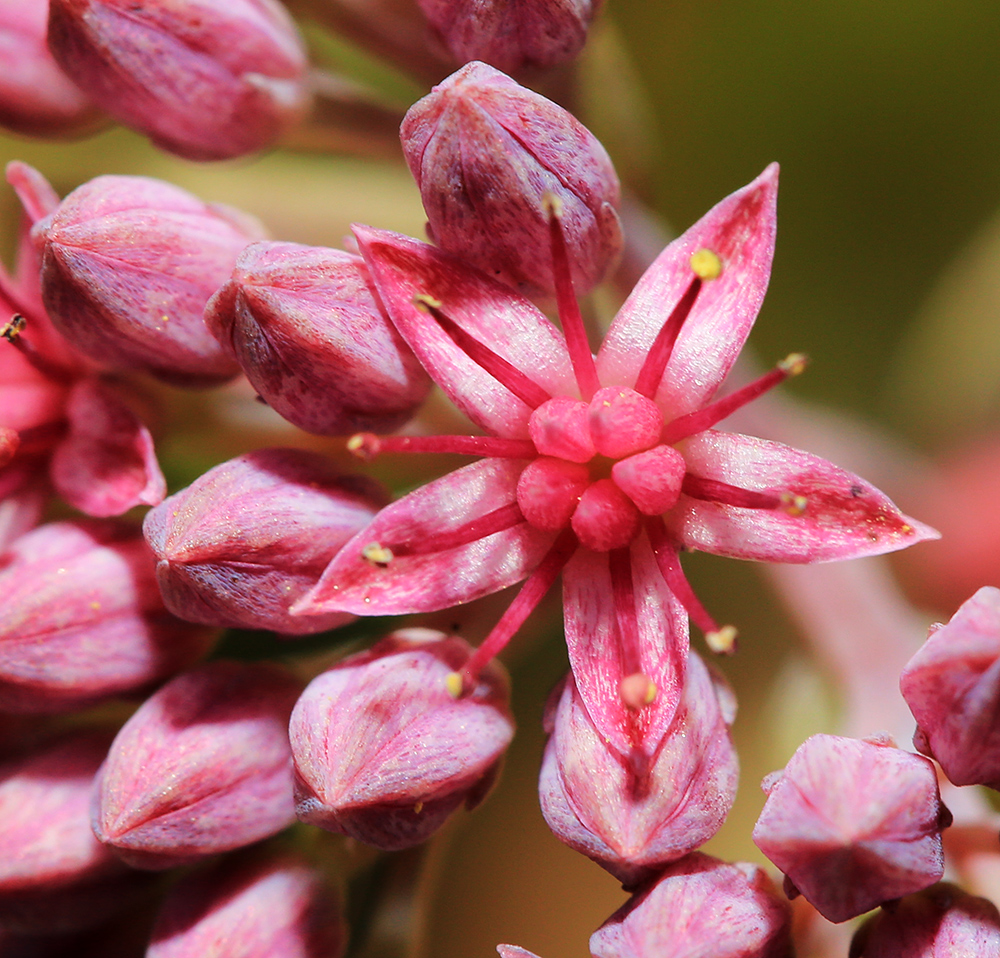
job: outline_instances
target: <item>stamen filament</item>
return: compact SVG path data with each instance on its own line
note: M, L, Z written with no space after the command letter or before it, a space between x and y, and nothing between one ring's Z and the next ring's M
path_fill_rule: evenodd
M415 305L432 316L442 329L463 352L490 375L533 409L552 398L548 392L515 366L471 335L441 311L439 303L428 296L417 296L414 300Z
M437 553L461 547L475 541L505 530L525 521L519 506L515 502L501 507L475 519L458 528L433 535L425 535L420 540L401 543L377 543L381 548L390 550L392 557L414 556Z
M631 559L631 550L627 547L609 551L608 557L610 577L615 609L615 615L619 636L619 646L621 653L622 676L629 676L642 671L640 657L638 637L638 623L635 606Z
M696 276L692 281L656 336L641 368L634 387L636 391L650 399L654 399L678 336L683 325L691 311L703 284L702 278Z
M65 383L71 380L73 376L71 371L45 357L25 338L24 333L27 321L22 314L14 314L6 325L0 328L0 338L4 339L18 350L31 365L40 373L47 378L58 383Z
M719 481L688 474L683 477L681 491L686 495L701 500L721 503L742 508L773 510L783 507L784 503L781 495L748 490Z
M573 286L571 267L561 224L561 202L553 194L546 194L545 199L549 221L553 276L555 283L558 312L577 382L583 399L588 402L600 387L593 355L587 338L585 326Z
M437 436L390 436L380 437L370 433L358 433L348 440L347 449L358 458L368 461L383 453L449 453L499 458L530 459L538 454L531 440L518 440L484 436L445 435Z
M681 416L666 425L661 436L661 442L670 445L710 428L750 402L792 376L802 373L808 360L801 354L792 354L773 369L756 380L727 396L701 409Z
M552 586L559 574L576 550L578 544L575 536L569 528L560 534L547 554L522 587L518 594L491 632L470 658L461 672L464 690L469 690L475 686L479 673L488 662L498 655Z

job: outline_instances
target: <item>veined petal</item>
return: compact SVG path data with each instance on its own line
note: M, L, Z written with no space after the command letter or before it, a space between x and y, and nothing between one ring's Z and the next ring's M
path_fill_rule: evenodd
M459 259L406 236L357 225L353 228L382 304L399 331L435 381L473 422L498 437L528 439L528 420L532 409L466 355L441 328L432 316L414 306L414 296L428 296L441 303L441 311L479 341L526 374L541 387L554 395L579 395L563 335L530 301Z
M751 509L692 499L682 494L676 507L666 517L667 526L684 547L742 559L803 563L844 559L887 553L940 535L933 529L902 514L884 494L859 477L819 457L768 440L717 431L705 431L685 441L681 447L691 474L755 491L788 492L808 500L803 513L796 516L782 510Z
M602 738L623 755L649 747L655 749L675 716L685 676L689 640L687 615L662 578L645 534L630 546L633 596L638 635L632 637L638 650L639 668L657 687L654 701L636 712L626 708L620 688L621 680L635 668L625 665L608 554L580 548L563 571L563 588L565 631L571 665L580 695Z
M775 241L778 165L773 163L752 183L723 200L681 236L668 245L640 279L615 319L597 357L598 373L603 385L633 385L660 328L695 276L690 263L691 255L704 247L715 252L723 263L720 277L705 282L681 330L655 398L668 419L698 409L709 400L732 367L757 316L768 285Z
M364 615L397 614L433 611L464 603L512 585L527 576L544 556L555 534L538 531L523 521L507 529L460 546L433 553L395 556L384 565L377 565L365 558L362 551L375 542L390 549L395 542L418 546L430 537L453 531L504 506L516 503L516 482L525 463L517 460L485 459L455 471L416 490L382 510L369 526L349 541L324 572L317 586L293 608L293 614L314 614L332 611L348 611Z

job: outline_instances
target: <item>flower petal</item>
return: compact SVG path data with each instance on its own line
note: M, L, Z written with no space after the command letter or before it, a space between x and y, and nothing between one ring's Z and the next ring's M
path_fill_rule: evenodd
M383 509L368 527L353 538L329 565L314 590L292 608L293 614L312 614L340 610L366 615L415 613L443 609L495 592L521 580L539 563L552 543L555 534L538 531L523 521L511 527L460 546L433 553L395 556L383 567L365 559L361 551L373 543L391 547L394 542L418 545L430 537L456 530L504 506L516 503L516 482L525 463L518 460L484 459L437 479Z
M743 559L806 563L882 554L938 537L937 531L902 514L886 495L855 475L819 457L768 440L717 431L706 431L686 441L681 447L691 474L756 491L787 492L807 498L805 512L796 516L782 510L751 509L692 499L682 494L676 507L665 518L668 527L683 547Z
M630 546L633 596L638 634L632 638L638 650L641 671L656 685L656 700L636 712L626 708L619 685L626 674L608 555L580 548L563 571L563 592L566 641L577 688L602 738L625 757L637 749L655 748L672 722L679 702L685 677L688 647L687 614L665 584L644 534Z
M430 315L414 306L414 296L429 296L441 303L441 311L470 334L521 371L550 394L579 396L563 336L530 301L455 257L406 236L356 225L354 231L381 301L390 318L434 380L473 422L498 437L528 439L527 423L532 409L466 355Z
M773 163L752 183L723 200L681 236L667 246L642 277L622 307L612 325L597 358L599 377L604 385L633 385L658 331L695 276L689 263L693 253L704 248L714 251L723 263L720 277L705 282L680 333L655 398L668 419L699 408L710 399L733 365L755 320L767 289L774 249L778 167Z

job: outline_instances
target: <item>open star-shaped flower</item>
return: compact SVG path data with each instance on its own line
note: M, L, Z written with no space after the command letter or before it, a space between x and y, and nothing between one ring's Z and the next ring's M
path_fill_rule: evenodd
M351 446L365 456L381 451L451 451L485 457L410 493L386 508L338 554L300 610L390 614L430 611L469 601L528 578L525 586L463 673L466 685L510 637L562 570L567 644L579 691L604 737L624 754L658 740L676 709L687 653L686 611L719 650L731 643L731 630L719 630L695 597L680 569L679 551L696 549L744 559L809 563L884 553L936 536L936 532L902 515L889 499L862 479L810 454L773 442L712 429L725 416L803 367L802 357L792 356L760 379L719 400L713 399L747 338L765 294L774 248L777 165L723 201L662 252L625 302L595 358L589 349L575 299L556 208L552 210L552 251L562 332L528 300L459 260L419 241L362 226L354 232L385 310L434 380L487 436L352 438Z

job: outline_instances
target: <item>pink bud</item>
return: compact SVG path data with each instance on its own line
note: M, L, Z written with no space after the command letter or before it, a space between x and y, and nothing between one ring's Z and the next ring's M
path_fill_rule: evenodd
M585 293L601 280L621 252L622 238L618 215L619 183L611 162L598 140L562 107L529 90L484 63L474 62L463 67L410 108L399 131L407 161L420 189L432 238L437 244L530 295L551 294L554 289L549 218L550 196L561 208L561 225L568 247L576 292Z
M70 80L56 64L46 45L48 0L0 0L0 61L4 66L0 79L0 125L29 136L69 136L87 132L100 122L101 114L93 103Z
M783 772L766 778L762 786L768 797L753 834L754 842L774 864L786 874L786 889L793 895L800 892L822 915L834 923L848 920L884 902L924 889L938 880L944 871L940 831L951 823L950 812L941 804L935 771L930 761L892 746L885 741L865 741L829 735L814 735L798 748Z
M224 207L203 203L191 194L164 182L143 177L101 176L74 190L53 213L36 222L31 235L42 256L42 294L46 309L71 344L99 362L129 370L140 370L180 385L209 385L231 378L239 369L207 329L203 319L204 306L217 287L227 279L240 251L250 242L260 238L261 228L250 218Z
M148 513L144 523L145 536L157 559L156 574L167 608L184 619L213 625L268 629L287 634L306 634L334 628L353 620L354 616L339 611L315 616L290 616L289 607L316 585L322 573L341 547L371 520L387 499L375 482L364 477L340 475L321 455L301 450L274 448L247 453L216 467Z
M900 680L900 688L918 724L913 744L922 752L936 759L950 780L956 785L983 784L1000 790L1000 727L996 721L1000 703L1000 589L984 586L956 612L948 624L932 629L927 641L904 668Z
M120 121L147 134L160 147L189 159L206 160L236 157L272 144L303 112L307 98L305 76L307 57L294 25L282 6L273 0L163 0L137 5L129 0L51 0L48 43L56 60L80 88Z
M297 855L254 850L228 858L180 881L167 898L155 924L146 958L237 958L337 958L342 953L347 933L338 897L318 873Z
M481 60L507 72L516 72L526 68L546 68L572 60L583 49L590 23L601 0L530 0L513 5L497 0L417 0L420 7L457 62Z
M0 561L0 671L0 708L10 712L51 713L80 707L111 696L141 689L191 664L207 650L214 634L178 620L166 612L155 581L153 557L137 529L124 522L91 520L47 524L16 539Z
M252 385L269 405L296 426L320 435L339 435L361 431L391 431L404 423L429 393L430 379L391 323L385 318L368 286L362 259L341 251L287 243L259 242L247 248L239 257L231 279L209 300L204 319L219 341L231 347Z
M92 822L95 834L126 862L138 868L162 869L249 844L281 831L294 820L287 722L302 685L284 670L268 665L215 661L178 676L149 698L119 731L97 780Z
M985 899L971 896L953 885L943 883L888 904L864 924L854 937L849 958L996 958L1000 953L1000 915L995 905Z
M506 677L495 662L482 669L475 690L463 692L457 675L473 651L462 638L412 628L395 633L365 652L351 657L314 679L295 707L289 729L295 761L297 815L301 820L354 837L387 851L414 846L428 838L460 804L472 808L482 800L495 779L504 752L513 735Z
M730 864L695 852L670 867L650 886L635 895L589 939L593 958L721 958L787 958L790 954L790 910L762 869L747 863Z
M706 842L719 830L734 800L738 776L737 760L713 681L700 657L691 653L683 697L661 743L645 752L622 756L599 733L570 675L567 679L553 717L551 735L543 759L539 788L543 817L559 839L596 861L630 888Z

